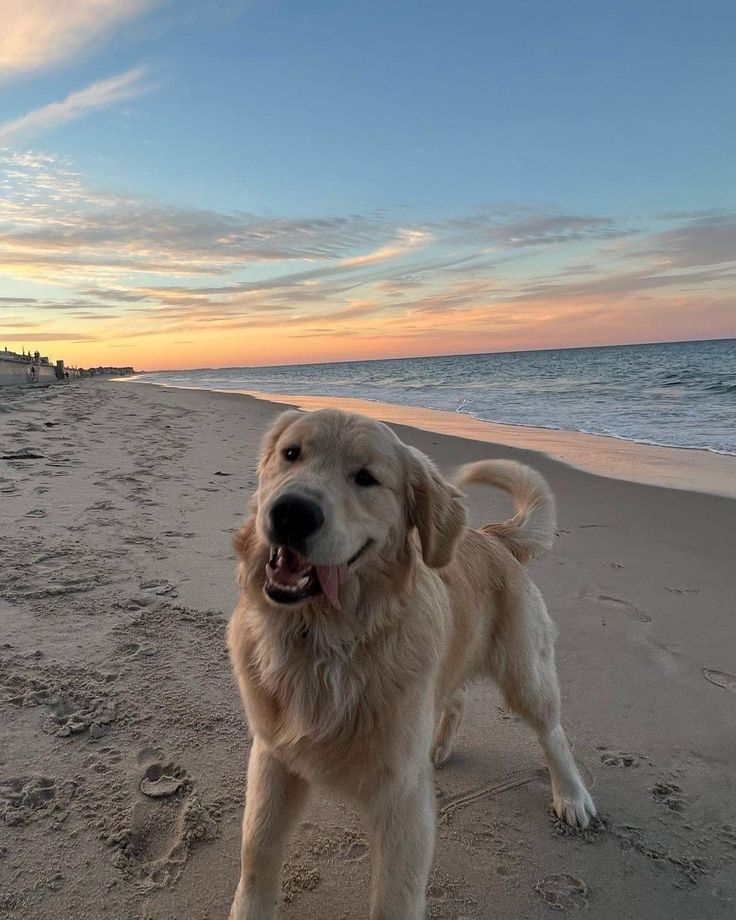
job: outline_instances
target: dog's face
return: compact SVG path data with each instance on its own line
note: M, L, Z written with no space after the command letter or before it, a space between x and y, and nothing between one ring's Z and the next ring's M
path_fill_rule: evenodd
M330 410L307 414L292 411L282 414L268 436L263 450L256 504L255 536L270 549L264 577L264 591L272 603L279 605L301 605L324 593L334 608L341 608L340 592L343 584L380 559L385 560L398 556L413 525L419 531L425 563L437 567L447 564L465 520L458 490L442 480L428 459L404 445L386 425L363 417Z

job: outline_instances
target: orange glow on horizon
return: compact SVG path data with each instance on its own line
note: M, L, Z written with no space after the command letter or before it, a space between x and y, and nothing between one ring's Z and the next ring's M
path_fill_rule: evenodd
M239 329L208 328L202 321L191 330L151 332L127 338L118 321L110 321L104 331L99 323L80 327L80 333L97 335L95 341L51 340L44 341L42 330L34 340L26 334L21 342L8 336L5 343L11 350L38 349L53 359L63 358L68 366L133 366L138 370L295 364L468 353L531 350L690 339L727 338L736 335L736 323L729 303L711 300L706 311L701 298L697 308L689 298L663 301L629 299L623 303L555 303L549 302L470 307L462 310L422 314L411 311L393 318L359 317L342 323L320 324L319 316L279 322L263 327L249 328L244 318Z

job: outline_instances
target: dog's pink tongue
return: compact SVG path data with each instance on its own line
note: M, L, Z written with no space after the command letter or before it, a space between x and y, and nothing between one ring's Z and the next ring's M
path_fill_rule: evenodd
M342 609L339 595L340 589L348 577L348 566L345 564L333 566L316 566L316 569L320 584L324 593L332 605L337 611Z

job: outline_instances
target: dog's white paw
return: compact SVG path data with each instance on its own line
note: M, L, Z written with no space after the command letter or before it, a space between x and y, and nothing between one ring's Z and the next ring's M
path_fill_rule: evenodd
M574 828L585 829L589 824L591 819L595 817L597 812L592 798L586 789L582 786L572 794L565 795L556 793L553 798L553 809L558 818Z
M452 752L452 739L445 739L437 742L434 747L432 754L432 760L436 768L442 767L448 760Z

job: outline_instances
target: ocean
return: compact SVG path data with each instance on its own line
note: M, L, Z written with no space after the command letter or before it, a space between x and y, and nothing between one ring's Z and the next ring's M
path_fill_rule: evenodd
M484 421L590 433L638 442L736 455L736 339L705 341L362 361L270 367L242 367L154 372L141 375L140 379L155 383L208 389L261 391L269 393L348 397L461 412Z

